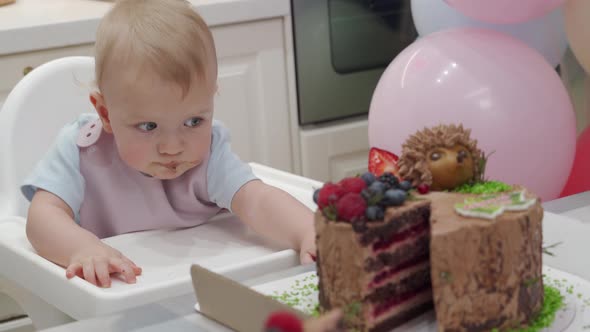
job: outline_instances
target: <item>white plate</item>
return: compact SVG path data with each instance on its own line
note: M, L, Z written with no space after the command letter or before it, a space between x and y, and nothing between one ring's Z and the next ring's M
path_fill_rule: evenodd
M590 325L590 303L590 282L571 274L549 267L544 267L543 272L546 276L546 280L550 280L549 284L559 289L564 297L565 306L557 312L555 321L550 327L542 330L542 332L581 332ZM280 278L272 281L268 281L253 285L252 288L266 295L272 295L281 294L287 291L291 291L297 288L296 284L302 285L310 282L313 277L316 281L315 271L305 271L293 269L298 274L292 275L284 275ZM418 332L430 332L437 331L437 326L434 313L435 312L431 311L420 316L393 330L399 332L411 331ZM316 291L301 299L303 304L295 307L305 312L307 308L313 308L318 302L318 293ZM571 293L567 291L571 288Z

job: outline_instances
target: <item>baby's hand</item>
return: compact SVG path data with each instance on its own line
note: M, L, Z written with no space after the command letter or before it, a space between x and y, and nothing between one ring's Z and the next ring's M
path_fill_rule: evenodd
M110 287L111 283L111 279L110 275L113 273L120 273L124 278L127 283L136 283L136 275L140 275L142 271L136 264L124 256L117 250L101 242L90 246L86 247L76 253L71 257L66 270L66 277L70 279L77 275L94 285L101 287Z
M306 264L313 263L316 259L317 252L316 248L315 237L315 231L312 226L304 236L300 245L300 260L301 264Z

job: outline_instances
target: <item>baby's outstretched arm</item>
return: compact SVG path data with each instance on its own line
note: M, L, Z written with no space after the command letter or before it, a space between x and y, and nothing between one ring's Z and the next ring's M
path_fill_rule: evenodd
M28 239L40 255L66 268L66 277L71 278L77 275L95 285L105 287L109 287L111 283L110 273L121 273L128 283L134 283L137 275L141 274L141 269L115 249L105 244L92 233L84 229L75 223L72 210L66 203L57 196L44 190L38 190L32 199L28 214L26 230Z
M255 180L247 183L238 190L232 201L232 210L246 224L260 234L300 251L300 258L302 263L308 263L315 259L316 252L315 241L315 231L313 221L313 214L311 210L287 193L277 188L268 185L259 180Z

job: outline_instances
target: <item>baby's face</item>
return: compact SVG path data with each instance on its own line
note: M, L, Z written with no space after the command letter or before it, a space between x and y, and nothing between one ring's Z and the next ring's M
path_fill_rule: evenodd
M111 128L121 159L134 169L159 179L172 179L180 176L188 170L198 165L203 161L210 149L213 111L213 102L216 85L193 80L190 88L183 98L181 88L178 84L161 80L156 74L143 73L134 77L118 77L117 81L104 82L102 90Z

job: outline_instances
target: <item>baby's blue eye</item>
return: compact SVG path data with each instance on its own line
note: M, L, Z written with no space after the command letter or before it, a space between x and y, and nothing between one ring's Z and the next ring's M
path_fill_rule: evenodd
M157 124L153 122L145 122L144 123L140 123L138 126L137 124L137 128L143 131L148 132L153 130L157 128Z
M195 127L199 125L201 123L202 119L198 117L194 117L185 121L184 125L188 127Z

